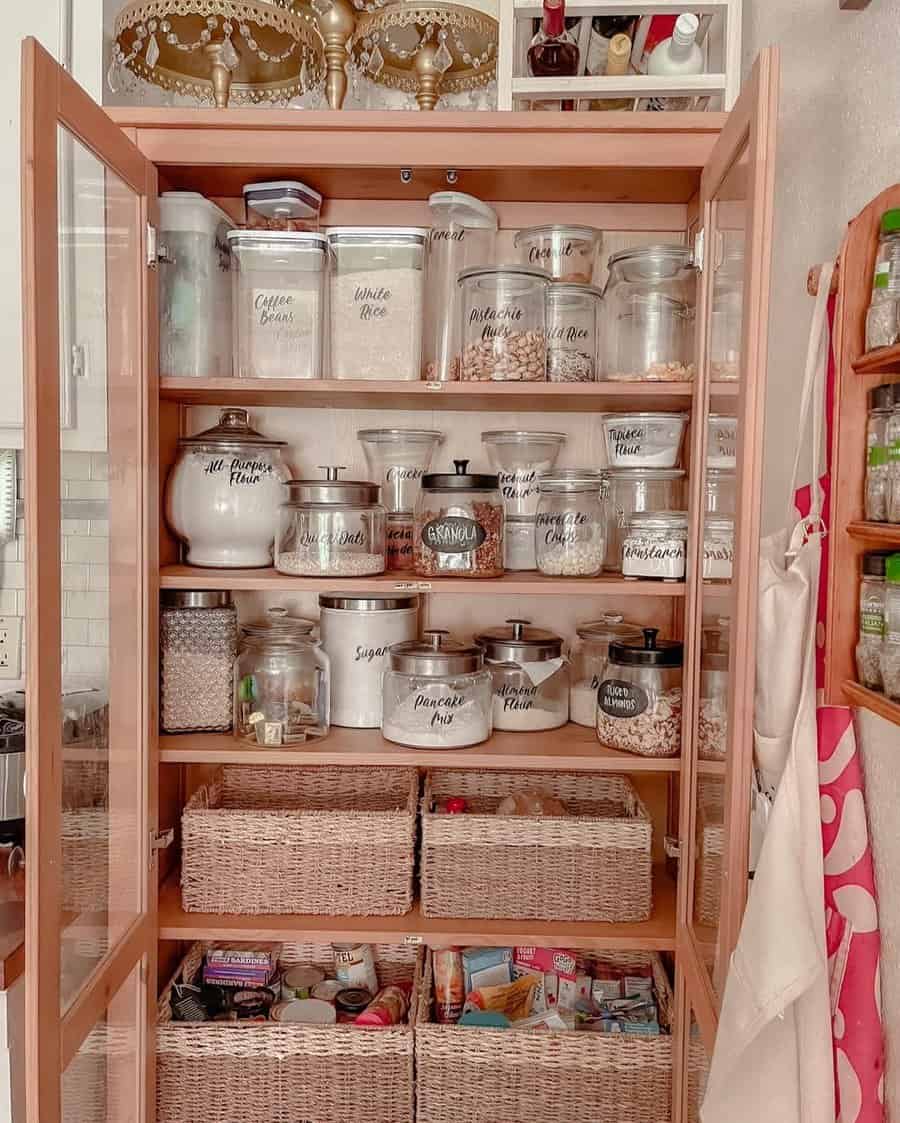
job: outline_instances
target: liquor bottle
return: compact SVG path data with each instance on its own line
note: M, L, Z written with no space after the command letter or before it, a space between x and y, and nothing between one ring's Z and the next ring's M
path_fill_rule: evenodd
M532 76L554 78L576 76L579 72L579 48L574 36L565 28L565 9L564 0L543 0L543 14L541 24L528 49L528 67ZM563 100L562 110L573 109L573 100Z
M591 31L589 39L585 69L586 74L595 76L607 74L607 62L610 43L618 35L625 35L633 41L636 21L635 16L595 16L592 21Z
M699 25L698 17L691 13L682 13L678 17L671 37L658 44L649 56L646 70L649 75L675 77L702 73L704 68L703 53L696 41ZM693 98L660 97L650 99L649 109L673 110L689 109Z
M629 37L625 34L617 34L610 40L604 75L610 77L626 75L629 69L632 43ZM590 101L590 110L623 110L630 109L633 104L633 98L610 98Z

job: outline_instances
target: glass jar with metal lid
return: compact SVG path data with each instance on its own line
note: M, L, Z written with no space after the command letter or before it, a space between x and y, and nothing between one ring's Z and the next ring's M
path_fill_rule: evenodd
M550 382L588 382L599 378L599 328L602 299L602 291L588 284L556 282L549 286L546 299L547 365L547 377Z
M290 746L327 733L329 726L330 670L328 656L311 637L315 622L289 616L285 608L271 608L264 618L244 625L234 675L234 735L240 740L264 746Z
M611 642L635 642L641 638L642 631L639 625L625 621L620 613L605 613L595 621L580 625L576 629L577 641L572 653L570 700L570 719L575 723L596 729L597 713L597 694L601 683L606 676L609 646Z
M492 675L484 666L484 653L481 647L449 639L446 631L428 630L421 641L402 642L389 649L389 665L383 676L382 734L387 740L403 745L426 748L454 748L477 744L490 737L492 730Z
M680 469L642 468L607 469L606 476L608 489L606 509L607 519L606 549L604 568L620 573L622 566L622 548L630 518L635 512L656 511L675 511L683 509L685 471Z
M588 226L561 224L548 224L519 230L515 236L514 243L523 264L540 268L547 271L553 279L562 281L589 284L592 280L595 264L602 245L602 234L600 230Z
M458 277L461 313L460 344L461 348L460 375L461 380L538 381L546 379L545 294L551 279L543 270L521 266L474 267L461 271Z
M719 581L728 581L732 580L734 549L734 518L726 515L707 515L704 522L703 555L703 565L702 574L704 580Z
M726 754L729 653L729 618L720 616L715 626L703 627L701 649L700 702L698 714L698 756L704 760L723 760Z
M445 575L476 578L501 576L503 572L504 510L496 475L468 472L468 460L454 460L454 473L429 473L423 477L414 520L414 556L417 575L428 577Z
M237 646L237 615L230 591L178 590L161 590L160 635L160 726L164 733L203 731L229 731L232 725L233 672Z
M530 620L508 619L505 626L490 629L475 636L475 642L483 648L493 681L493 730L526 732L557 728L569 720L569 668L563 653L563 638L552 631L530 627Z
M688 519L686 512L663 511L635 513L630 517L622 554L622 574L627 579L641 578L668 581L684 581L686 564Z
M326 474L325 480L290 480L287 485L289 496L281 508L275 563L278 572L300 576L363 576L383 573L385 568L385 508L378 503L379 485L365 481L339 480L338 475L343 466L321 466Z
M602 571L606 545L605 480L602 472L589 469L571 469L544 474L539 480L540 496L535 523L535 545L537 566L540 572L550 576L595 576Z
M278 523L278 510L283 498L283 484L291 476L282 454L286 442L270 439L251 427L247 410L240 408L222 409L218 424L197 434L179 439L177 457L166 483L166 522L186 546L185 562L190 565L223 568L269 567L272 563L272 550Z
M609 747L647 757L665 757L679 755L681 743L683 644L677 641L658 639L658 629L644 628L642 641L618 641L610 644L608 667L598 693L597 712L597 730L600 741Z
M606 379L625 381L685 381L694 378L693 345L693 328L696 297L696 277L688 247L673 245L656 245L629 249L613 255L609 260L609 274L603 294L603 366Z

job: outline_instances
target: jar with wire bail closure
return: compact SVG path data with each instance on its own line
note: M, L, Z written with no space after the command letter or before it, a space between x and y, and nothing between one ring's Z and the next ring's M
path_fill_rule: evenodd
M493 730L524 732L553 729L566 724L569 714L569 667L563 652L564 642L562 637L552 631L531 627L528 620L508 619L506 625L488 630L475 636L475 642L483 648L493 681Z
M605 482L603 473L590 469L572 469L543 474L539 482L540 496L535 523L535 546L538 571L548 576L585 577L596 576L602 571L606 541Z

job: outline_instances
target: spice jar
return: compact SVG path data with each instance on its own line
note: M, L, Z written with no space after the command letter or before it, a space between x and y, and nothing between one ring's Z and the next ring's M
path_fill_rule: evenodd
M382 733L387 740L412 747L435 748L454 748L477 744L490 737L492 729L492 679L490 671L483 667L483 649L447 639L446 631L431 630L426 632L422 641L412 641L393 645L389 652L389 666L383 677L383 710Z
M868 407L866 441L865 514L867 521L885 522L888 518L891 486L887 431L895 400L900 401L900 383L878 386L868 392Z
M418 495L421 479L430 466L434 453L443 440L443 433L438 431L409 429L366 429L357 432L357 438L362 446L370 476L381 487L381 501L389 513L413 513Z
M563 654L563 638L554 632L530 627L530 621L511 619L506 621L507 626L490 629L475 636L475 642L483 648L486 662L491 671L493 683L492 705L494 730L526 732L553 729L565 724L569 715L569 668Z
M580 625L576 629L577 640L572 656L570 699L570 718L574 723L596 729L597 717L597 695L601 683L606 677L610 642L636 642L643 636L640 625L626 622L620 613L605 613L596 621Z
M649 511L675 511L683 508L683 487L685 471L677 469L637 468L622 468L607 470L607 500L606 507L607 519L605 569L618 572L622 569L622 547L630 518L634 513Z
M535 539L535 519L527 517L507 517L505 521L504 542L504 561L505 569L511 571L532 571L537 569Z
M540 496L535 525L536 560L539 572L551 576L595 576L601 572L605 553L606 518L604 497L605 483L603 473L589 469L575 469L544 474L539 480Z
M600 741L608 747L648 757L665 757L679 755L681 742L683 645L676 641L658 639L658 629L644 628L642 642L617 641L610 644L607 674L598 691L597 730Z
M329 593L319 595L321 644L331 663L330 721L334 725L357 728L380 728L382 716L382 675L388 664L388 650L394 644L414 639L417 632L418 597L414 594L365 595Z
M866 322L866 344L867 350L894 345L900 341L900 318L897 313L900 300L900 209L890 209L883 214L880 225L879 241L870 302Z
M460 272L458 282L461 292L461 318L460 341L462 349L460 376L462 380L538 381L546 379L545 293L550 279L542 270L525 267L504 266L470 268Z
M432 193L428 200L433 224L428 236L426 279L425 324L423 344L423 378L430 381L449 381L459 379L460 321L458 274L467 268L494 264L498 221L496 212L484 202L470 195L452 190Z
M887 559L885 571L886 581L885 604L885 630L881 661L881 668L884 692L891 700L900 701L900 554L893 554Z
M717 581L731 581L733 572L734 546L734 521L731 516L706 516L704 526L702 576L704 580Z
M622 547L622 574L627 579L643 578L667 581L684 581L686 563L688 518L685 512L663 512L634 513L629 520L627 533Z
M263 619L244 625L235 669L234 714L234 737L247 742L267 746L288 746L303 742L309 738L323 736L328 732L330 675L328 657L310 635L314 626L312 621L290 617L284 608L272 608Z
M604 289L602 338L604 351L603 367L606 378L616 381L686 381L694 378L693 345L696 274L691 264L691 251L684 246L657 245L629 249L613 255L608 261L609 275Z
M546 299L547 377L552 382L589 382L599 378L599 327L602 298L602 291L590 285L555 282L548 287Z
M697 741L699 758L705 760L722 760L726 756L728 724L729 620L721 616L715 627L705 627L702 632L700 686L700 701L698 713Z
M606 446L609 466L613 468L672 468L677 465L687 421L687 413L638 412L607 414L602 415L601 420Z
M736 451L737 417L710 413L707 420L707 468L724 469L734 470L736 466Z
M596 260L602 246L602 234L600 230L586 226L548 224L519 230L515 236L514 243L524 264L537 267L548 272L553 279L562 281L589 284L592 280Z
M532 518L536 515L539 496L538 480L540 476L553 469L560 451L566 440L566 434L556 432L503 430L482 432L481 439L486 448L492 470L496 471L507 517Z
M733 518L736 510L736 473L734 469L707 468L705 480L705 510L707 514L716 516Z
M888 500L887 521L891 523L900 523L900 394L895 391L892 411L886 422L886 439L888 454L888 470L890 489Z
M872 552L863 554L859 595L859 636L855 651L857 671L859 682L868 689L883 690L881 658L885 642L886 624L886 601L887 597L886 570L889 554L881 552Z
M385 572L413 572L415 568L414 543L414 519L411 513L399 512L401 513L388 513L386 518L385 539Z
M233 671L237 645L237 616L230 592L224 591L168 590L161 591L160 636L160 719L162 733L231 730L232 712Z
M417 574L428 577L445 575L476 578L501 576L503 572L504 513L496 475L467 472L469 460L454 460L455 473L430 473L423 477L415 513L414 534L415 567Z
M287 483L289 498L282 504L275 558L276 569L281 573L300 576L363 576L383 573L385 568L385 510L378 502L378 486L372 482L339 480L338 473L344 466L320 466L326 473L325 480L292 480Z
M186 546L185 562L190 565L226 568L270 567L284 482L291 477L281 452L286 442L266 438L250 426L248 411L237 407L221 410L219 424L196 435L179 439L177 457L166 484L166 522Z

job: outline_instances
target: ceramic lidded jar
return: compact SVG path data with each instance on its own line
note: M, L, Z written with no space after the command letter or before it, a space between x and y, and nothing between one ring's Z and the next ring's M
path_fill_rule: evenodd
M222 410L217 426L179 440L178 456L167 480L165 517L172 530L186 545L185 562L190 565L223 568L266 567L272 565L273 548L284 484L292 475L281 454L285 442L268 438L251 427L246 409L232 408Z

